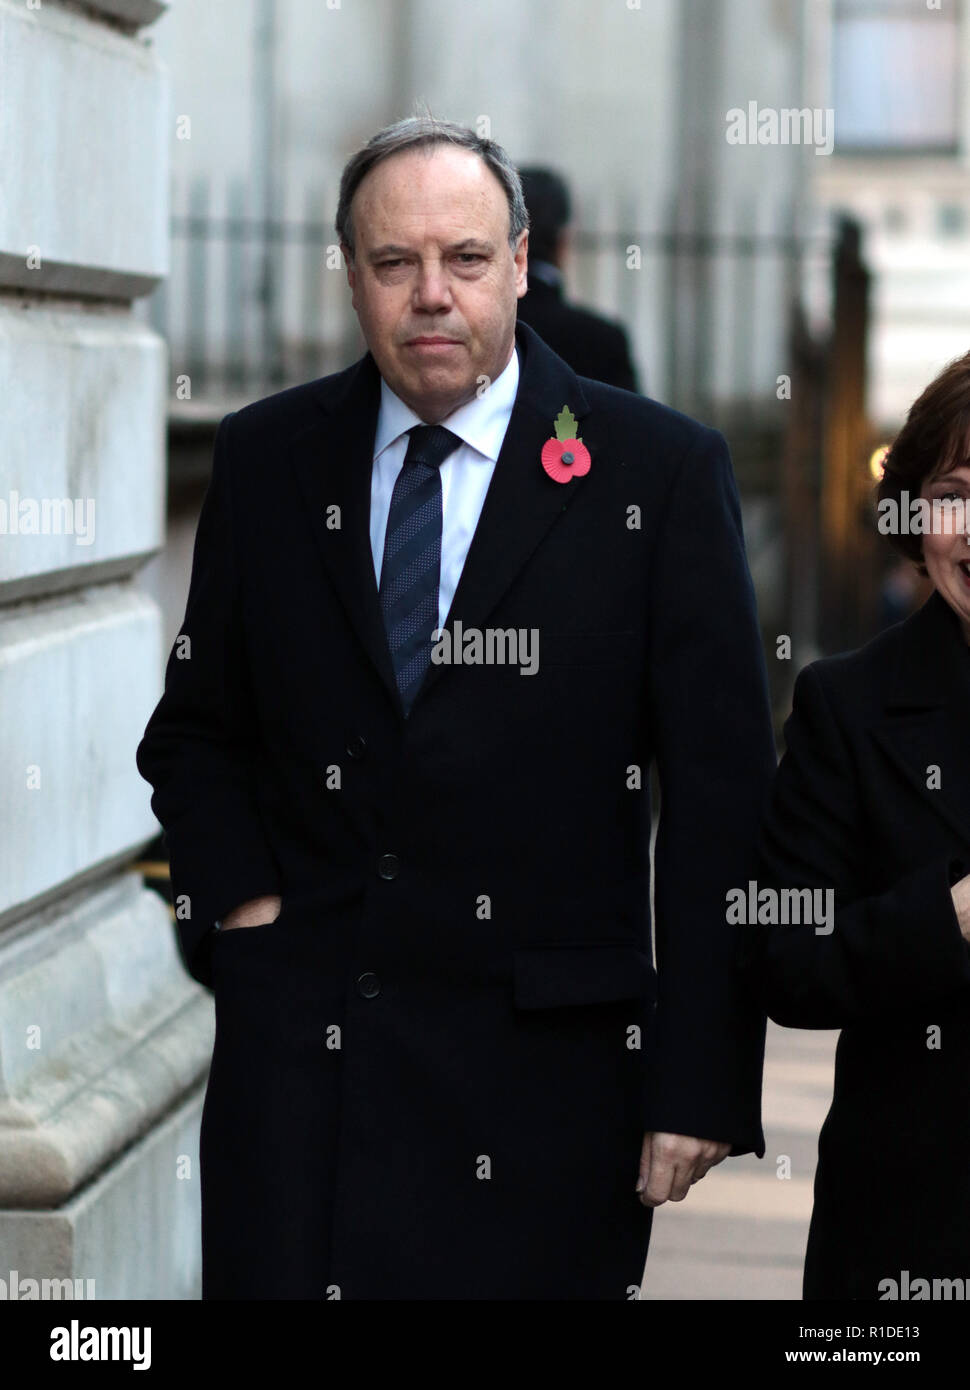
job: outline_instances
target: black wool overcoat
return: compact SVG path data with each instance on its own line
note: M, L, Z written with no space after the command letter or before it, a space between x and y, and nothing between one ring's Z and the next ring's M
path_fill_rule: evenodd
M468 629L538 632L538 671L511 664L433 664L406 719L394 683L368 537L371 463L381 381L370 353L347 370L259 401L223 419L197 535L183 635L137 755L168 842L186 968L215 992L216 1036L201 1131L204 1297L627 1299L641 1280L651 1220L634 1193L642 1134L649 1128L729 1141L738 1152L764 1149L759 1110L765 1017L745 1003L724 905L727 888L746 879L774 763L761 647L729 454L721 435L655 403L575 375L526 324L517 325L520 379L513 412L448 620ZM591 471L559 485L544 472L539 455L566 404L591 455ZM658 759L663 802L656 856L656 965L651 951L648 764ZM262 926L214 931L213 922L245 899L280 894L280 918Z
M839 1029L832 1105L821 1132L804 1280L805 1298L882 1299L905 1279L970 1279L970 948L961 935L950 893L951 881L970 870L970 652L952 610L936 592L921 609L856 652L815 662L799 673L781 762L765 824L758 884L834 890L833 931L796 923L752 928L744 939L743 959L757 993L775 1022L793 1027Z

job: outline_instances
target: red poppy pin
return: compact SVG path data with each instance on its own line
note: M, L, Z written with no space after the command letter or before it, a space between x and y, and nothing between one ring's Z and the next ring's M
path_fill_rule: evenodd
M568 406L564 406L555 421L555 436L547 440L542 449L541 456L542 465L548 476L558 483L566 483L574 476L582 476L589 472L591 464L590 453L576 433L578 423Z

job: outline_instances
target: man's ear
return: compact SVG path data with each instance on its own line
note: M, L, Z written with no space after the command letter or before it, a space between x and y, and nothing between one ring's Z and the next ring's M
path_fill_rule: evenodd
M529 232L526 228L521 234L514 253L514 260L516 268L516 289L518 298L522 298L528 290L528 250Z

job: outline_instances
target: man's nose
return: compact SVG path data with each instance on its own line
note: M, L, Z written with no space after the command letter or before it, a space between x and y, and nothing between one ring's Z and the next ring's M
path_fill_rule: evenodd
M439 261L423 263L420 267L416 278L414 292L414 307L427 311L435 311L450 304L450 291L445 270Z

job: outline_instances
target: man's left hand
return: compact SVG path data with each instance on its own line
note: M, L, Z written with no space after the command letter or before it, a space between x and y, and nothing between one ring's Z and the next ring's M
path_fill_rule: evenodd
M644 1206L656 1207L668 1200L681 1201L687 1196L690 1186L704 1177L709 1170L728 1156L732 1145L728 1143L669 1133L645 1132L639 1167L639 1178L636 1189Z

